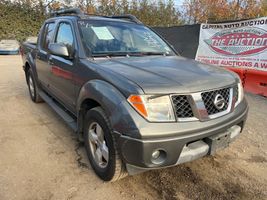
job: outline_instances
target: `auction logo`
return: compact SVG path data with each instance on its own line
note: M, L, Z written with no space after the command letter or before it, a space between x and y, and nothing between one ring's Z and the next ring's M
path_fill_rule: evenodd
M267 33L265 30L258 28L237 28L239 29L225 30L217 33L213 35L210 39L204 40L211 49L217 53L230 56L243 56L250 55L262 52L262 51L266 50L267 46Z

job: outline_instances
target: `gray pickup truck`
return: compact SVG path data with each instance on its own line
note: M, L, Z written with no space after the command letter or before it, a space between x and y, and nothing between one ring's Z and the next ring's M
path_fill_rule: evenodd
M171 46L155 32L141 23L137 18L131 15L115 16L91 16L83 14L77 8L55 12L55 16L45 21L40 31L37 44L23 43L21 50L24 69L31 99L35 102L45 101L55 110L78 135L84 142L88 157L92 167L98 176L105 181L113 181L121 178L128 174L132 175L148 170L173 166L200 158L206 155L213 155L217 150L227 147L242 131L247 116L248 106L243 94L243 90L241 82L237 75L218 67L207 65L179 56Z

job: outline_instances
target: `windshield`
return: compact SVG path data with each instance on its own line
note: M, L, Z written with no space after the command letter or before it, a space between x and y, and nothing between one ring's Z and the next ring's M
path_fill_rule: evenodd
M81 33L82 39L86 49L89 51L92 56L100 56L133 55L174 55L174 53L168 45L156 34L148 28L142 25L135 24L131 23L118 22L110 21L99 21L79 20L78 25Z

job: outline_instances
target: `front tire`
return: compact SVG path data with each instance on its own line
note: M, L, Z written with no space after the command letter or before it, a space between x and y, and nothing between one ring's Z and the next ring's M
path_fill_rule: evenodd
M107 181L115 181L121 179L127 175L124 164L120 158L112 132L112 130L108 119L104 111L101 107L97 107L88 111L85 117L84 126L84 138L85 146L90 163L95 172L102 180Z
M29 69L27 73L27 82L30 95L31 98L33 102L38 103L43 102L43 101L39 94L39 89L37 85L36 81L33 75L33 73L31 69Z

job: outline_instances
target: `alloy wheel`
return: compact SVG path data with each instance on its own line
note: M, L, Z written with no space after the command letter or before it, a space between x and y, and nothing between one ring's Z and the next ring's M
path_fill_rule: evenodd
M91 152L93 156L95 162L100 168L104 168L108 165L109 155L109 150L106 144L106 140L105 139L103 130L100 125L96 122L92 122L89 127L88 134L89 137L88 138Z

